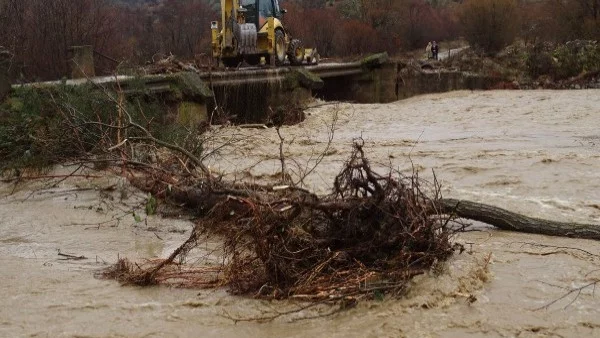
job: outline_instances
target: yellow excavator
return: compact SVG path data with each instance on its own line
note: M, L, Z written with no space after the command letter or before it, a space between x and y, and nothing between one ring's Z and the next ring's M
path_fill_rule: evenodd
M282 19L287 10L280 8L278 0L221 0L221 28L216 20L211 23L212 45L212 56L221 61L225 67L238 67L243 60L250 65L258 65L264 57L264 63L277 66L281 66L288 63L292 65L315 64L320 60L316 49L305 48L300 40L291 38L289 33L282 24Z

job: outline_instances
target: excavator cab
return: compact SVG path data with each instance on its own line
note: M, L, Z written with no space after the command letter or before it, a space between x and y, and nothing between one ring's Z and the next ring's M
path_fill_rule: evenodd
M279 20L281 20L285 11L280 9L279 5L278 0L240 0L241 8L245 9L246 23L254 23L259 30L267 24L267 20L269 17L273 17Z
M257 65L264 56L266 62L279 66L284 65L286 61L293 65L300 65L305 61L306 51L300 40L292 39L282 23L282 19L286 11L280 8L278 0L221 0L221 19L222 27L220 31L218 22L211 22L213 57L220 59L223 64L228 67L236 67L243 61L251 65ZM316 51L309 49L311 59Z

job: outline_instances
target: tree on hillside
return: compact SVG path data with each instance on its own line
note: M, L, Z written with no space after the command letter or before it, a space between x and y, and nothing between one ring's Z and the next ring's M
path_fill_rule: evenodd
M304 8L312 8L310 9L319 8L324 8L330 5L331 5L332 1L330 0L280 0L280 5L284 7L288 6L288 4L293 4L293 6L298 6Z
M428 41L435 40L442 40L456 37L456 31L450 6L439 6L434 8L427 0L369 0L364 2L365 12L365 20L378 32L386 50L394 52L399 49L417 49L424 48Z
M311 0L289 0L284 3L290 10L284 18L287 27L291 29L293 35L298 36L304 41L306 46L317 46L322 55L344 57L360 54L385 51L393 53L403 50L422 48L428 41L456 38L457 34L455 15L451 5L443 5L439 1L434 8L427 0L336 0L331 7L312 7L313 5L327 3L329 1Z
M578 4L584 15L593 19L596 20L600 19L600 0L575 0Z
M308 47L316 47L322 57L329 57L334 56L336 49L335 35L341 28L342 19L338 16L335 10L331 8L323 8L303 7L302 1L288 1L285 5L288 12L284 17L284 23L286 27L291 33L293 37L302 40L304 45Z
M175 54L180 57L194 57L195 54L210 52L210 22L218 16L211 5L211 1L203 0L166 0L156 14L157 18L155 33L159 33L154 38L160 40L162 52Z
M427 17L431 15L431 7L423 1L417 0L407 1L401 11L405 13L402 17L403 37L410 48L418 48L424 44L425 44L425 38L426 32L432 28L423 24Z
M24 76L45 79L59 78L67 73L68 69L67 61L70 47L74 45L93 45L96 50L103 51L110 48L110 42L115 32L117 18L115 8L105 0L55 0L51 1L37 0L24 1L20 0L0 0L0 24L3 28L0 34L0 44L8 47L15 56L14 63L18 64L21 72Z
M519 29L519 14L516 0L466 0L461 10L460 17L464 35L467 40L472 46L492 55L496 53L506 46L512 43L516 37Z
M600 0L552 0L549 4L553 19L554 26L552 30L555 32L555 39L559 41L566 41L576 39L596 39L600 38Z

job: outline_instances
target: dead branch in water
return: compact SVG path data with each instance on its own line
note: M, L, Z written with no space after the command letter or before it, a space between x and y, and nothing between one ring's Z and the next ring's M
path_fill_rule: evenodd
M600 281L600 279L596 279L583 285L578 287L570 288L564 288L568 291L563 294L563 295L544 305L540 307L535 309L535 311L543 310L547 310L553 305L558 303L562 300L567 299L569 296L574 295L572 299L563 307L566 309L574 303L582 294L586 289L592 289L592 294L594 294L597 285Z
M337 107L333 115L332 120L327 125L327 130L328 136L326 145L324 149L320 152L318 154L312 166L309 166L309 162L314 159L312 155L304 166L294 161L296 165L296 170L298 178L294 183L295 186L304 186L306 177L314 172L326 156L327 156L331 149L335 133L336 127L339 117Z
M547 251L536 253L543 256L554 254L568 254L576 257L577 256L581 255L588 258L595 259L600 258L600 255L592 253L586 250L580 248L564 246L558 246L529 242L514 242L517 244L521 244L521 248L526 246L530 247L543 249L547 250L551 249L553 251Z
M88 258L84 256L83 255L77 256L78 255L66 254L59 251L61 250L58 250L58 256L65 257L61 259L64 260L83 260Z

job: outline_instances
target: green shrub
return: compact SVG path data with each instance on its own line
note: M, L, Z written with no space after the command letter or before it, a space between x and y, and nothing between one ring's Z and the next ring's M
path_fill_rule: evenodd
M552 54L553 58L555 61L554 73L552 74L555 79L563 79L578 75L583 70L582 65L578 61L578 53L574 50L563 45L558 47Z
M600 71L600 44L596 43L591 44L580 53L580 61L582 64L583 71L588 72L593 72Z
M43 169L60 162L75 158L86 157L106 152L106 148L114 145L117 138L117 129L106 126L118 124L118 109L114 100L117 94L112 91L109 95L91 86L62 86L38 88L30 87L17 88L0 107L0 173L13 169L28 167ZM151 130L163 130L162 112L167 109L157 98L141 94L129 96L123 102L124 107L131 115L133 120ZM124 137L140 136L138 131L130 128L122 131Z
M536 78L542 75L549 75L555 80L562 80L579 75L584 72L595 72L600 71L600 46L594 42L582 41L575 41L561 45L550 51L542 46L535 46L528 54L526 64L529 75Z
M526 66L529 74L532 78L536 78L542 75L549 74L553 73L554 63L552 57L549 52L539 51L533 51L527 55L526 62Z

